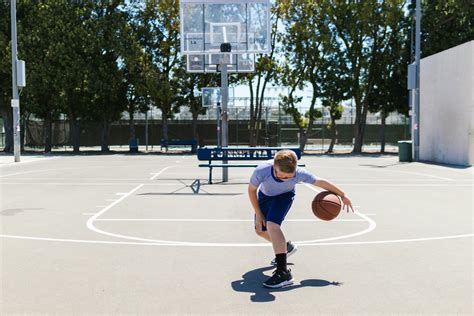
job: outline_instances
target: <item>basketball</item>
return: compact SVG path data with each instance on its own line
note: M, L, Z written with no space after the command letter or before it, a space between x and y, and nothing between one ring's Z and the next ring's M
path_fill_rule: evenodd
M323 191L316 195L312 202L312 209L315 216L320 219L325 221L329 221L337 217L341 210L342 203L339 197L335 194L331 192L327 191Z

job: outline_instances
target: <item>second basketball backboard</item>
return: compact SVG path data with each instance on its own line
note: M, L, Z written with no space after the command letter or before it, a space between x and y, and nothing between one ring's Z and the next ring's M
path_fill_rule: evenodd
M231 54L258 53L268 53L270 49L270 0L180 0L181 53L185 54L197 55L221 53ZM225 50L221 50L221 44L228 44Z
M202 106L205 107L209 107L213 108L218 106L219 103L220 105L221 99L221 92L222 92L221 88L217 87L204 87L206 88L202 88ZM233 106L234 104L234 90L233 88L229 88L229 95L228 106Z

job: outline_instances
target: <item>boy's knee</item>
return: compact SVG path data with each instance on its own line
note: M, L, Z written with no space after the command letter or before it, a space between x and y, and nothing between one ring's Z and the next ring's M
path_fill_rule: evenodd
M267 221L267 230L272 231L280 230L280 225L270 221Z

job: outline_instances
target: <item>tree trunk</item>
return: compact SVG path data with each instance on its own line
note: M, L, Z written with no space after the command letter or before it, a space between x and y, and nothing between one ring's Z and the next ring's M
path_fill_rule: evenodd
M192 137L196 142L198 144L200 143L199 138L198 132L197 130L197 126L198 112L196 111L197 112L192 112ZM192 146L192 151L190 152L194 153L196 152L197 146Z
M77 120L75 116L70 116L69 121L70 125L71 139L74 153L79 153L80 151L80 137L81 131L80 124Z
M168 124L166 112L165 114L163 111L162 116L162 139L168 140Z
M360 154L362 151L362 144L360 140L360 136L361 130L360 132L361 120L361 105L358 104L360 103L356 101L356 116L354 124L354 147L352 153Z
M135 112L131 111L129 113L129 119L130 135L130 139L135 139L136 137L135 123L134 118L134 113Z
M360 102L360 106L357 105L358 102L356 100L356 110L355 133L355 142L353 152L358 154L362 153L362 150L364 139L366 121L368 110L368 105L366 101L362 102Z
M28 123L29 119L29 115L26 115L26 117L22 117L20 114L20 131L19 135L20 139L20 150L22 153L25 149L25 135L26 127Z
M328 151L325 153L333 153L333 149L336 141L337 135L336 121L332 116L331 118L331 136L332 136L330 145Z
M301 128L299 130L299 146L302 153L304 152L305 147L307 139L307 135L305 130Z
M262 121L262 111L263 107L261 102L257 101L257 110L256 110L258 114L256 122L256 126L255 135L256 146L258 146L258 142L259 140L261 127Z
M3 151L5 152L9 152L9 153L13 152L13 119L12 114L11 107L3 108L3 106L1 109L1 113L3 120L5 132L5 143Z
M255 124L256 125L254 122L253 125L251 122L250 137L250 147L256 147L257 145L257 136Z
M254 107L255 102L254 99L254 93L252 84L252 80L249 80L250 100L250 112L249 133L249 146L252 147L256 147L257 145L257 132L256 134L258 120L257 119L257 111L256 107Z
M385 152L385 139L386 121L386 116L384 112L382 110L381 123L380 135L381 147L381 153L384 154Z
M109 141L110 123L106 120L103 121L103 122L101 134L101 151L104 152L109 152Z
M52 118L51 113L48 113L44 120L43 132L44 152L47 153L51 152L52 148Z

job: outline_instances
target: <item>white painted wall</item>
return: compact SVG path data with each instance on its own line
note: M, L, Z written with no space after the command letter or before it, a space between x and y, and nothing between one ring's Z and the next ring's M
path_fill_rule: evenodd
M428 57L421 60L420 79L420 160L459 165L473 165L474 159L474 40Z

